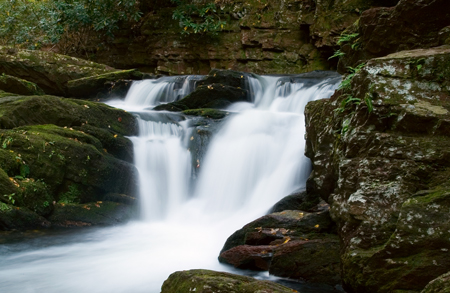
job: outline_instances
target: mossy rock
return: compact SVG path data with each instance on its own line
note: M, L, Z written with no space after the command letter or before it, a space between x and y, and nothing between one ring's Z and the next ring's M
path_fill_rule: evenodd
M19 207L8 205L4 203L0 202L0 230L25 230L32 229L47 228L51 226L51 224L48 220L24 207Z
M122 110L113 108L104 104L86 101L82 101L73 99L66 99L53 96L33 96L29 97L19 96L11 96L0 99L0 128L7 129L28 125L52 124L63 127L80 127L84 125L89 125L105 129L110 130L114 133L125 135L133 135L137 134L137 124L134 116Z
M21 95L44 95L44 91L35 84L31 82L12 76L2 74L0 77L0 90L4 90L3 91Z
M206 118L217 119L221 119L226 117L229 113L229 112L219 110L215 109L211 109L205 108L207 109L195 109L185 110L181 112L186 115L196 116L200 116Z
M261 281L250 277L222 272L218 272L207 270L191 270L187 271L181 271L171 274L167 280L162 284L161 293L171 293L175 292L180 293L191 293L189 292L206 293L212 292L221 293L227 293L231 292L242 293L255 293L259 292L274 293L291 293L295 291L284 286L268 281Z
M16 49L0 46L0 72L9 75L28 80L38 85L47 94L66 96L66 84L68 81L90 76L102 74L116 70L108 66L76 58L45 51L39 51Z
M156 78L152 75L143 73L134 69L129 70L125 70L110 72L98 75L86 77L80 79L72 80L67 83L67 92L68 96L81 98L96 97L103 98L111 94L126 96L125 95L133 80L151 79ZM126 81L127 86L121 84L120 81ZM116 89L120 86L120 92Z
M57 203L54 208L53 212L49 218L53 225L63 227L77 227L97 225L113 225L123 223L130 219L136 215L135 207L128 205L114 202L104 201L99 201L85 204L63 203Z

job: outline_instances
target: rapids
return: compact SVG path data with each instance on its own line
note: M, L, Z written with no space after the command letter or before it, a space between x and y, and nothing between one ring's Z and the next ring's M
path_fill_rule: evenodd
M140 175L140 219L118 227L92 228L57 234L51 233L31 239L0 245L0 292L159 292L162 283L173 271L200 268L236 272L232 267L218 263L217 256L227 237L247 223L266 213L274 203L294 191L304 187L310 171L310 162L304 155L304 108L307 102L330 97L341 81L340 75L332 73L314 73L301 76L249 76L248 82L253 98L253 103L237 103L227 109L230 113L213 136L203 157L197 161L189 148L189 142L195 133L195 126L190 119L177 114L148 110L157 105L177 100L191 92L200 76L172 77L136 82L132 86L125 99L110 101L110 105L132 112L139 118L140 136L131 138L135 149L135 163ZM269 278L267 274L259 274L263 278Z

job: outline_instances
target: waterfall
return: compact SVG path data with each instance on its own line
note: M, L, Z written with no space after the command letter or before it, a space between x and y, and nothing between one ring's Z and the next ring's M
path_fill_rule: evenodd
M199 130L194 118L175 113L151 111L154 106L178 100L194 90L195 82L202 76L170 77L134 82L124 101L112 101L108 104L133 112L139 119L140 136L130 138L134 143L136 166L139 170L142 220L117 227L88 229L67 235L47 236L34 241L0 246L0 288L7 292L159 292L162 283L173 271L197 268L236 272L230 267L218 263L217 256L227 237L242 226L267 212L274 203L291 192L303 187L310 172L310 163L304 156L304 107L308 101L330 97L340 82L340 76L332 73L315 73L304 76L253 76L248 79L253 103L235 103L227 109L231 114L217 125L203 157L192 151L191 143Z

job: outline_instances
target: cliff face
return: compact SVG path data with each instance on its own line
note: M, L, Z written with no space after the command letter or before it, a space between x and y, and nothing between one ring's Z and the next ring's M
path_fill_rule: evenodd
M436 48L404 51L369 61L353 78L349 86L339 91L329 100L316 101L308 104L306 113L307 131L307 156L311 158L314 170L308 182L308 192L319 195L331 204L331 216L338 225L338 231L341 241L342 280L348 292L397 292L394 290L410 290L414 292L423 289L429 281L450 270L450 263L448 257L450 219L448 209L450 205L448 176L450 137L449 121L450 75L450 45Z
M140 23L134 28L124 28L118 35L112 44L98 51L93 43L91 49L97 53L92 55L93 60L119 68L138 68L143 71L166 74L207 74L212 68L227 69L265 74L277 74L298 73L336 68L336 62L327 60L333 53L340 33L357 20L361 12L373 6L394 5L399 1L386 0L368 1L354 0L350 1L312 0L283 0L217 1L220 18L228 23L217 36L199 35L182 35L178 22L172 19L173 5L168 0L164 3L149 0L143 2L143 8L146 13Z

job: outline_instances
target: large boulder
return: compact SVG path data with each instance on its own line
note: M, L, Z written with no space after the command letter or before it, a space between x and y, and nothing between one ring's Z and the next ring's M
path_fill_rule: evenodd
M267 270L273 275L317 283L332 285L338 285L340 281L339 269L340 265L339 242L337 235L331 234L334 230L334 224L331 220L328 210L313 213L309 213L297 210L285 210L285 211L264 216L248 224L230 236L227 240L219 256L219 261L230 264L237 268L256 270Z
M291 293L297 291L269 281L262 281L249 277L222 272L218 272L207 270L190 270L188 271L181 271L171 274L167 280L162 284L161 293L171 293L175 292L180 293L188 293L192 292L203 293L209 293L213 292L220 293L227 293L231 292L240 293L255 293L259 292L270 293Z
M440 276L434 280L429 283L421 293L449 293L450 291L450 272Z
M9 48L0 46L0 72L9 75L21 78L32 82L38 85L45 93L55 95L66 96L66 84L68 81L85 77L102 74L116 70L108 66L76 58L58 54L51 52L27 50Z
M151 79L155 77L152 75L143 73L133 69L129 70L125 70L115 71L68 81L67 84L67 95L71 97L84 98L103 98L111 96L125 97L128 90L134 80Z
M350 79L345 80L342 87L331 99L308 103L306 110L307 135L306 154L313 162L313 171L307 183L307 191L318 194L331 205L331 216L338 226L338 233L341 240L342 279L345 289L350 292L373 292L420 291L433 279L450 270L448 256L450 221L448 210L450 206L448 195L450 185L448 178L450 167L450 111L450 46L443 46L435 48L400 52L381 58L371 60Z
M132 143L123 135L134 135L137 131L136 119L127 112L98 103L60 98L52 96L34 96L28 97L11 95L1 98L0 124L2 128L0 132L0 142L2 147L0 151L0 187L4 196L0 197L0 201L14 208L0 209L1 229L30 229L40 225L44 222L36 216L44 217L50 223L61 225L72 222L76 223L105 224L123 221L132 214L132 204L124 205L119 196L110 196L114 194L135 197L136 192L137 172L132 162ZM34 213L36 217L30 217L28 213ZM22 217L22 220L10 220ZM111 199L118 203L110 203Z

